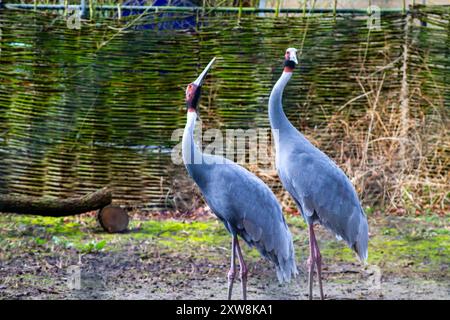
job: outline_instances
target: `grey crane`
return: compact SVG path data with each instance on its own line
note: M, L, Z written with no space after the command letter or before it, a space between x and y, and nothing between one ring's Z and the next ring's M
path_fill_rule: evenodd
M320 224L335 234L338 239L344 239L350 248L354 250L362 261L366 261L368 254L368 223L354 187L343 171L325 154L308 141L291 123L283 111L282 96L285 87L291 77L297 63L296 48L287 48L285 55L284 69L281 76L274 86L270 95L268 111L276 149L276 165L277 171L284 188L290 193L307 224L309 231L310 255L308 259L309 283L309 299L312 299L312 291L314 271L316 265L321 299L324 299L321 275L321 265L322 259L314 231L314 224Z
M275 266L279 282L288 281L297 274L294 249L291 235L282 213L281 207L273 193L267 185L253 174L235 163L221 156L202 153L194 141L194 130L196 122L202 84L211 66L215 60L214 57L195 81L187 86L186 92L187 120L182 140L182 153L183 161L191 178L195 181L209 206L213 212L224 225L232 237L231 252L231 263L228 275L228 299L231 299L236 270L235 257L237 253L240 266L240 276L244 301L247 296L247 271L238 239L238 235L250 246L256 248L262 256L271 261Z

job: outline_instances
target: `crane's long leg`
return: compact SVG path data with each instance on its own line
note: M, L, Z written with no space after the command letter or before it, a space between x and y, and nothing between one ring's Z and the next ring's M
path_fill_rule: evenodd
M324 300L323 288L322 284L321 267L322 263L322 259L317 241L317 240L314 233L313 236L314 236L315 250L315 258L317 269L317 273L319 285L320 294L321 300Z
M237 237L236 239L236 245L238 257L240 265L240 275L242 288L243 300L247 300L247 278L248 270L246 265L244 261L240 246Z
M318 256L316 258L317 270L319 285L321 300L324 300L324 296L322 283L321 268L321 257L318 245L317 247L317 252Z
M309 244L310 254L307 263L309 270L309 279L308 283L309 291L309 300L312 300L313 294L313 279L314 275L315 259L315 248L314 243L315 245L315 240L313 228L312 224L310 225L309 226Z
M227 276L228 280L228 300L231 300L233 285L235 278L236 268L235 259L237 236L233 236L232 238L231 251L231 260L230 269Z
M321 272L321 264L322 260L318 244L314 232L314 228L312 223L309 227L310 249L310 256L308 260L309 268L309 294L310 292L309 298L311 301L312 297L313 276L314 274L314 265L318 266L317 267L317 272L319 284L320 295L322 300L324 299Z

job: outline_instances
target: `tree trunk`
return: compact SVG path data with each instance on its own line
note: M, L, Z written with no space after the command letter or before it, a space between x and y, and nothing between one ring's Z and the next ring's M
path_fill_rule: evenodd
M112 194L109 188L106 187L94 192L78 198L59 199L44 197L40 198L36 197L22 196L0 195L0 212L8 213L26 214L57 217L75 215L103 208L111 203L112 199Z

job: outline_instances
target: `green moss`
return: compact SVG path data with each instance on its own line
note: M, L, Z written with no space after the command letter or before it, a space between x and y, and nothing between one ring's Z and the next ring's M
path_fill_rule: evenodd
M50 277L45 276L37 274L29 273L24 273L18 276L18 280L21 284L22 286L31 287L39 286L40 287L49 287L55 284L55 280Z
M371 216L375 211L375 207L367 206L364 210L367 216Z
M393 236L397 236L399 235L399 231L397 229L389 227L385 227L381 228L381 234L386 235Z
M441 266L445 265L449 266L450 248L450 236L446 233L427 238L417 238L413 240L410 236L399 237L400 232L396 231L382 232L387 230L383 228L380 236L371 238L369 242L369 256L368 263L383 266L384 272L401 272L402 269L406 268L410 271L419 272L430 272L434 270L438 273ZM321 244L321 251L325 259L329 261L356 262L355 254L342 242L327 242Z
M378 263L384 261L388 261L394 263L403 260L411 260L416 265L432 263L448 262L448 257L450 257L450 237L447 235L441 235L431 238L412 241L406 238L398 240L382 239L375 239L372 241L373 251L371 262Z
M140 240L144 239L155 240L158 242L162 243L166 246L175 248L182 247L186 245L202 243L213 245L219 244L227 238L229 241L229 235L220 223L216 221L202 221L188 222L172 220L158 221L143 221L131 223L130 232L124 235L127 238L131 240Z
M56 235L73 236L80 236L84 234L80 229L80 223L79 223L72 219L71 221L67 222L64 221L64 218L43 217L37 216L23 216L21 215L15 216L9 215L9 221L14 221L14 225L15 224L19 226L25 227L29 226L34 228L43 227L49 233ZM91 218L87 218L86 222L90 223Z
M307 226L302 216L293 216L291 215L286 218L288 225L293 228L297 228L302 229L302 230L307 228Z
M163 252L169 252L209 258L212 262L223 258L224 253L229 255L230 237L223 224L216 220L212 220L188 222L175 220L153 221L155 220L131 221L129 232L122 234L109 234L102 231L94 218L56 218L10 215L0 215L0 252L8 257L15 252L38 250L50 250L55 246L61 249L72 248L79 252L94 254L100 251L109 252L124 250L128 247L141 244L158 248ZM384 271L389 272L411 271L416 272L440 272L449 266L450 248L450 235L447 218L435 219L430 220L428 216L423 218L403 219L386 218L369 221L372 234L369 244L369 258L368 263L382 266ZM352 263L357 261L355 254L343 241L337 241L324 231L319 238L322 255L327 264L346 262ZM308 255L308 236L305 223L300 216L288 216L287 221L292 233L299 263L304 263L300 259ZM256 250L243 245L247 258L252 262L261 258Z
M355 262L355 253L346 246L344 242L340 241L333 241L335 242L320 243L321 247L321 251L323 258L329 261L334 261L334 260L350 262Z
M334 278L333 281L336 284L350 284L354 283L354 280L352 279L335 278Z

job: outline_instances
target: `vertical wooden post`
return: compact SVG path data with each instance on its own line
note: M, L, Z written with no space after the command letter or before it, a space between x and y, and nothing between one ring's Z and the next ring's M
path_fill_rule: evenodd
M400 142L399 158L403 161L407 159L406 150L406 142L408 137L409 125L409 94L408 75L408 71L409 29L409 21L410 17L409 15L405 17L404 35L403 54L403 59L401 71L402 71L402 79L400 93L400 115L401 119ZM403 166L407 165L403 162Z
M279 13L281 2L281 0L276 0L276 6L275 17L279 17Z
M122 16L121 2L123 1L119 1L117 4L118 14L118 20L121 20Z
M93 20L95 15L94 5L93 1L94 3L94 0L89 0L89 8L90 20Z
M334 0L333 14L334 18L336 18L336 14L337 4L337 0Z
M239 0L239 6L238 17L238 21L239 23L242 15L243 1L241 0Z
M68 6L68 0L64 0L64 16L67 16Z

